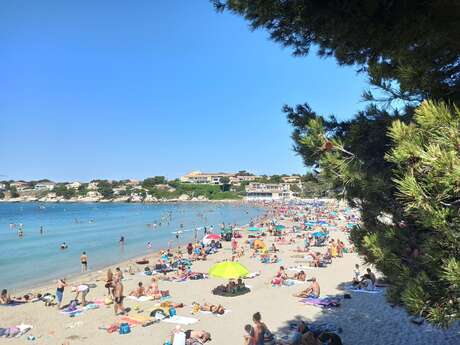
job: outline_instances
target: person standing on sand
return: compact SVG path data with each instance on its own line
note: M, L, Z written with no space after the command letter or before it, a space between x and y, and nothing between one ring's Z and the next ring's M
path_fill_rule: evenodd
M123 278L123 274L120 268L118 267L116 267L114 276L114 280L118 280L117 279L121 281Z
M254 332L254 345L264 345L266 335L269 335L270 333L267 327L261 320L261 314L257 311L253 316L254 328L253 326Z
M56 294L57 304L57 308L60 309L61 309L62 299L63 301L64 288L67 286L66 281L64 278L63 279L59 279L57 282Z
M114 295L114 309L115 315L124 314L123 299L124 299L123 292L123 286L120 279L116 278L115 277L113 293Z
M83 251L81 256L80 259L82 267L82 273L86 272L88 267L88 258L85 251Z

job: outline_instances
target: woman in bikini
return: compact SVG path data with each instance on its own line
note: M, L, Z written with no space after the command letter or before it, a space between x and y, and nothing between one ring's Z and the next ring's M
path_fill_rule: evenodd
M209 311L215 314L223 315L225 312L225 308L221 305L220 304L218 305L209 304L205 303L204 305L199 308L203 311Z

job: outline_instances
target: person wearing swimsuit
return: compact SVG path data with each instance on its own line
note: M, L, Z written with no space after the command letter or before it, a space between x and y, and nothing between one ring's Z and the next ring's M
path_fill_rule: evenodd
M264 341L266 330L266 326L261 320L261 315L258 311L253 315L254 329L254 345L264 345Z

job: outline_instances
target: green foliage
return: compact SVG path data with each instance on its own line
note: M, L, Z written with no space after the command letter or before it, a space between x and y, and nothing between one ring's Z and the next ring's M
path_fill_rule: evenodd
M230 191L230 178L228 177L223 177L219 179L221 180L220 181L221 185L220 187L222 192L226 192Z
M112 198L114 193L113 191L112 184L106 180L99 180L98 183L98 191L104 198L109 199L107 198Z
M77 193L76 193L75 189L72 188L68 189L65 184L66 183L57 183L54 188L53 192L56 193L57 196L61 196L65 198L65 199L69 199L76 196Z
M82 183L78 188L77 190L77 194L80 196L86 196L88 192L88 185L87 183Z
M10 197L13 198L18 198L20 196L18 192L16 187L12 186L12 188L11 186L9 190L10 192Z
M0 191L0 199L4 199L5 197L5 195L3 191Z
M166 184L167 181L166 180L164 176L157 176L149 178L148 178L143 181L142 183L142 187L148 189L148 188L152 188L157 185L160 184Z
M404 117L377 112L378 116L368 116L365 121L358 117L346 123L337 124L312 117L300 133L298 145L305 154L305 160L317 163L321 169L320 176L344 188L344 194L352 204L357 202L362 211L363 225L354 228L350 237L360 253L384 273L393 286L389 292L389 298L394 302L400 302L412 313L423 316L438 326L447 326L460 318L459 290L460 226L460 112L458 108L426 101L416 109L412 122L406 121ZM389 224L381 222L378 217L387 213L393 221ZM325 130L333 125L337 126L332 130ZM364 133L374 133L366 137Z
M181 183L179 179L176 179L168 181L168 185L174 188L175 188Z
M219 11L226 10L239 15L248 20L253 29L263 28L268 31L272 40L292 49L295 56L303 56L308 54L313 45L319 55L323 57L333 56L339 64L359 66L359 71L368 74L369 82L387 95L383 100L390 101L396 99L400 99L410 103L420 101L428 96L437 99L460 101L458 90L460 89L458 23L460 4L457 0L435 1L420 1L416 0L398 1L379 0L359 1L340 0L336 1L312 0L211 0ZM364 95L367 100L381 99L367 90ZM452 94L451 90L457 90L457 94Z
M282 108L294 130L292 134L296 151L315 172L353 206L360 207L363 223L352 230L351 237L357 249L367 261L375 264L393 285L387 290L390 301L401 303L412 313L422 315L434 324L445 327L460 319L458 283L458 270L460 257L459 186L459 115L456 107L460 102L460 46L458 38L458 20L460 12L460 3L454 0L421 2L416 0L402 1L374 0L370 1L274 0L213 0L217 9L230 11L246 18L253 29L265 28L273 40L294 49L294 55L305 56L314 45L320 56L334 56L338 63L357 66L359 72L367 74L369 83L378 91L379 97L366 90L363 95L365 100L374 102L350 120L339 122L333 117L325 117L315 113L307 104ZM402 101L398 103L399 111L390 111L386 106L395 100ZM393 221L383 223L380 217L385 214ZM442 103L422 102L428 99Z
M242 176L253 176L253 174L249 172L248 172L245 170L241 170L237 172L237 175Z

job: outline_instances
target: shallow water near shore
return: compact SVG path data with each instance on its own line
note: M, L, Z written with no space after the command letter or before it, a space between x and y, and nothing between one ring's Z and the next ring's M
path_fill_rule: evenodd
M263 213L263 209L240 203L188 203L168 204L64 203L49 204L31 203L0 204L0 276L1 288L21 288L28 287L60 277L67 276L80 272L80 256L82 251L86 251L89 258L89 269L92 270L119 262L133 257L151 253L170 244L175 247L178 243L185 243L194 238L196 227L213 226L217 232L221 223L243 225ZM23 224L24 238L18 238L18 225ZM68 243L68 249L61 251L59 247L62 242ZM122 235L125 239L125 245L121 246L118 241ZM183 231L177 240L174 231ZM203 237L203 230L198 230L198 238ZM151 249L146 248L149 241L153 244ZM39 234L41 225L45 234ZM17 224L12 229L9 224ZM151 226L156 223L156 227Z

